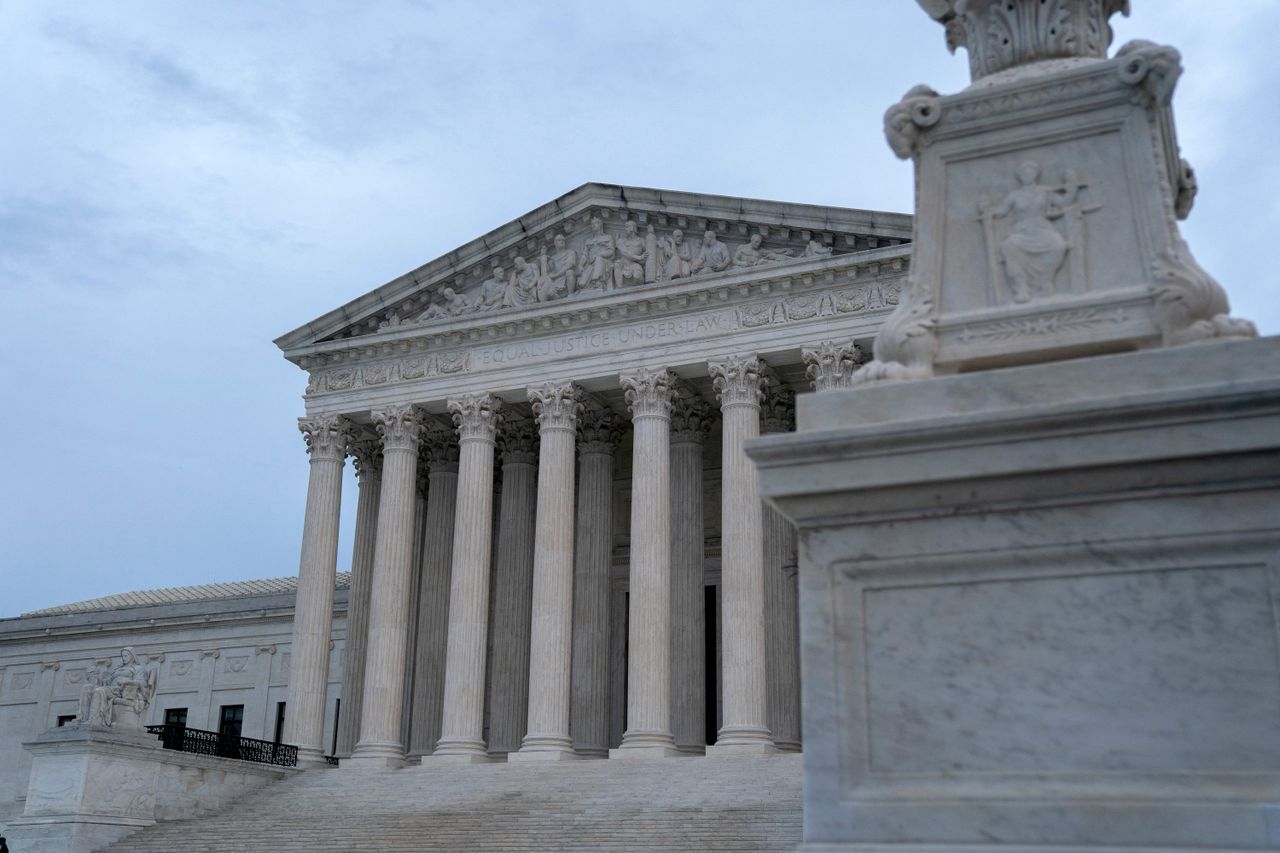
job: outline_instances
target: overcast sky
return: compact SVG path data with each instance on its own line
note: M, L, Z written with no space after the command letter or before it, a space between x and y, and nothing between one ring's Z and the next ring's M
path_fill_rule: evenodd
M600 2L51 2L7 0L0 10L0 383L8 476L0 493L0 616L125 590L295 574L308 466L297 424L306 377L272 346L271 339L587 181L910 212L911 169L891 155L880 131L883 111L915 83L952 93L967 84L967 58L946 53L942 30L908 0ZM1266 334L1280 331L1277 278L1268 254L1280 238L1280 162L1275 151L1280 3L1264 0L1135 0L1134 18L1117 21L1116 45L1141 37L1178 46L1186 68L1176 100L1182 150L1198 171L1201 195L1183 230L1202 264L1228 288L1236 314L1254 319ZM340 566L349 565L355 489L348 482Z

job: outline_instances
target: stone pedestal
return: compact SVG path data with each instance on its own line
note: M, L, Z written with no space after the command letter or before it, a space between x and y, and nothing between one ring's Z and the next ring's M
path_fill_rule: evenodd
M9 822L5 833L12 853L86 853L99 849L158 821L197 817L214 812L259 787L297 772L291 769L164 750L158 739L142 730L74 725L51 730L23 746L33 757L24 815Z
M1280 338L1166 349L801 396L798 434L766 437L751 445L765 494L801 531L806 850L1098 851L1261 850L1280 847L1280 626L1277 622L1280 554Z

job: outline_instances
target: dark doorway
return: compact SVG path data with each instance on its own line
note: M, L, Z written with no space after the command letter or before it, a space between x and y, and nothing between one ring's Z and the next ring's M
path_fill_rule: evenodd
M239 758L240 741L244 712L244 705L225 705L220 707L217 755L224 757Z

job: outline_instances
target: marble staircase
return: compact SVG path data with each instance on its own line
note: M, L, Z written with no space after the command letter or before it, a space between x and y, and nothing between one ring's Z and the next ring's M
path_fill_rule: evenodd
M759 758L725 759L689 758L654 761L595 761L413 767L400 770L315 770L271 786L215 816L156 824L105 849L116 853L223 853L228 850L258 853L378 851L385 853L424 851L792 851L801 843L802 767L799 754Z

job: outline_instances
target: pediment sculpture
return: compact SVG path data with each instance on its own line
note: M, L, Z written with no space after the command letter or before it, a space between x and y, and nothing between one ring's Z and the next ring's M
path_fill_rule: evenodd
M516 310L586 294L597 294L688 278L725 273L785 262L829 258L835 250L818 239L808 239L804 247L767 245L767 236L758 229L741 243L728 244L715 229L706 229L700 237L690 238L681 227L657 228L651 222L643 226L633 218L626 218L612 232L599 215L592 215L581 235L558 231L514 258L510 267L495 261L486 274L464 273L436 289L424 311L406 318L395 313L379 325L379 330L506 310Z
M123 647L120 653L120 663L114 666L106 661L87 673L81 692L79 711L74 724L104 727L117 727L142 730L147 710L155 694L158 674L155 667L142 664L131 647Z

